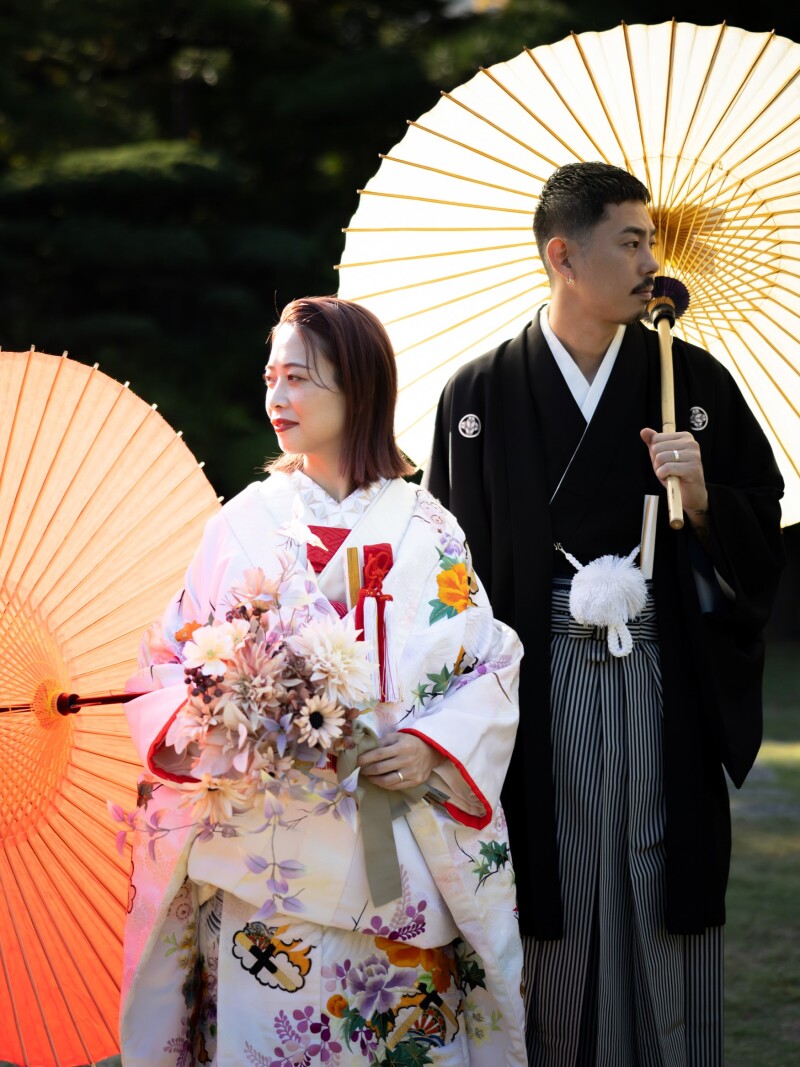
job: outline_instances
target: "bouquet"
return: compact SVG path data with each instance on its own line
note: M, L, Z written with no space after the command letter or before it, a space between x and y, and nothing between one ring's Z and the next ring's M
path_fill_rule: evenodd
M193 817L221 822L250 807L265 790L275 795L295 784L302 775L312 787L316 771L328 765L330 756L351 746L352 722L374 699L374 665L369 644L359 639L352 618L340 619L325 598L313 599L317 585L309 578L293 588L291 561L286 560L278 580L267 579L261 567L245 572L243 586L230 591L235 598L222 623L190 623L175 636L184 639L183 663L187 684L187 699L167 731L166 742L179 754L187 752L197 784L186 787L193 798Z
M284 822L284 799L312 801L309 816L329 812L356 828L358 768L341 782L325 772L335 754L353 746L353 721L377 700L373 648L357 633L352 617L341 618L319 591L312 571L297 569L297 557L279 555L279 573L273 579L258 567L245 572L242 586L232 588L224 621L188 622L175 635L181 655L156 624L145 638L147 665L182 662L187 686L186 699L169 726L164 743L188 758L193 780L180 786L199 841L220 834L225 837L246 837L235 817L261 804L263 819L258 834ZM245 839L243 861L254 874L265 874L268 897L256 917L264 921L277 911L303 912L301 900L290 892L289 880L303 874L301 865L272 853L270 857L247 853ZM159 784L146 778L140 785L139 808L130 814L110 802L110 814L122 826L116 837L120 851L134 829L146 834L152 859L159 839L182 826L168 826L164 810L148 810ZM286 543L319 540L295 521Z

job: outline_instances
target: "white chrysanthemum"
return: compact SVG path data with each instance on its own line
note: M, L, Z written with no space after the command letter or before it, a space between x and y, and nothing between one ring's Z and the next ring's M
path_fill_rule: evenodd
M250 624L248 620L236 618L231 621L223 623L217 629L230 636L233 651L238 650L245 642L250 632Z
M370 645L364 641L359 641L352 618L321 617L306 624L300 632L289 639L289 643L295 652L304 658L311 666L311 681L320 683L325 695L329 700L347 707L352 707L369 700L374 694L373 676L377 666L369 661Z
M215 777L205 772L196 787L192 788L186 803L191 804L194 818L199 821L208 819L213 823L225 822L231 819L234 813L246 810L253 803L245 782Z
M225 660L229 660L233 655L234 647L232 632L224 626L204 626L193 632L191 641L187 642L184 648L184 667L189 668L200 668L204 675L223 675L226 669Z
M306 703L296 722L299 732L299 740L313 747L330 748L334 740L342 735L342 728L346 721L343 709L334 702L322 696L312 696Z

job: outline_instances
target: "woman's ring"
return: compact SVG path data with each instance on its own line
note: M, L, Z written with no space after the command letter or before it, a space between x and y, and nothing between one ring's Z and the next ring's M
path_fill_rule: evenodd
M673 450L673 455L675 463L680 461L680 452L677 450Z
M397 770L396 772L401 782L404 781L404 778L401 772L402 771Z

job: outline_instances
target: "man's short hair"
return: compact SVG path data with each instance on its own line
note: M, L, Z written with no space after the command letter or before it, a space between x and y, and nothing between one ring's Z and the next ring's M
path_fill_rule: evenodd
M559 167L545 182L534 214L533 229L538 250L545 267L549 270L545 249L550 239L556 236L565 236L580 242L586 238L591 230L605 217L607 207L629 201L650 202L650 194L646 186L637 178L624 169L600 162L575 162Z

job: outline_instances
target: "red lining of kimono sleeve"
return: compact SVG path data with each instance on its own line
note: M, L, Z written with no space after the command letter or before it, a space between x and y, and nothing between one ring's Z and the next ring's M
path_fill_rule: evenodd
M398 731L416 736L435 749L457 768L466 783L484 808L485 812L484 816L477 816L471 815L451 803L447 802L443 805L450 815L459 822L474 829L482 829L487 826L491 819L492 815L491 807L463 765L453 756L432 739L419 731L407 728Z
M182 784L199 781L195 777L188 775L177 775L158 766L154 762L157 749L163 744L167 733L178 713L188 701L183 701L162 727L149 747L147 755L147 767L153 774L176 783Z

